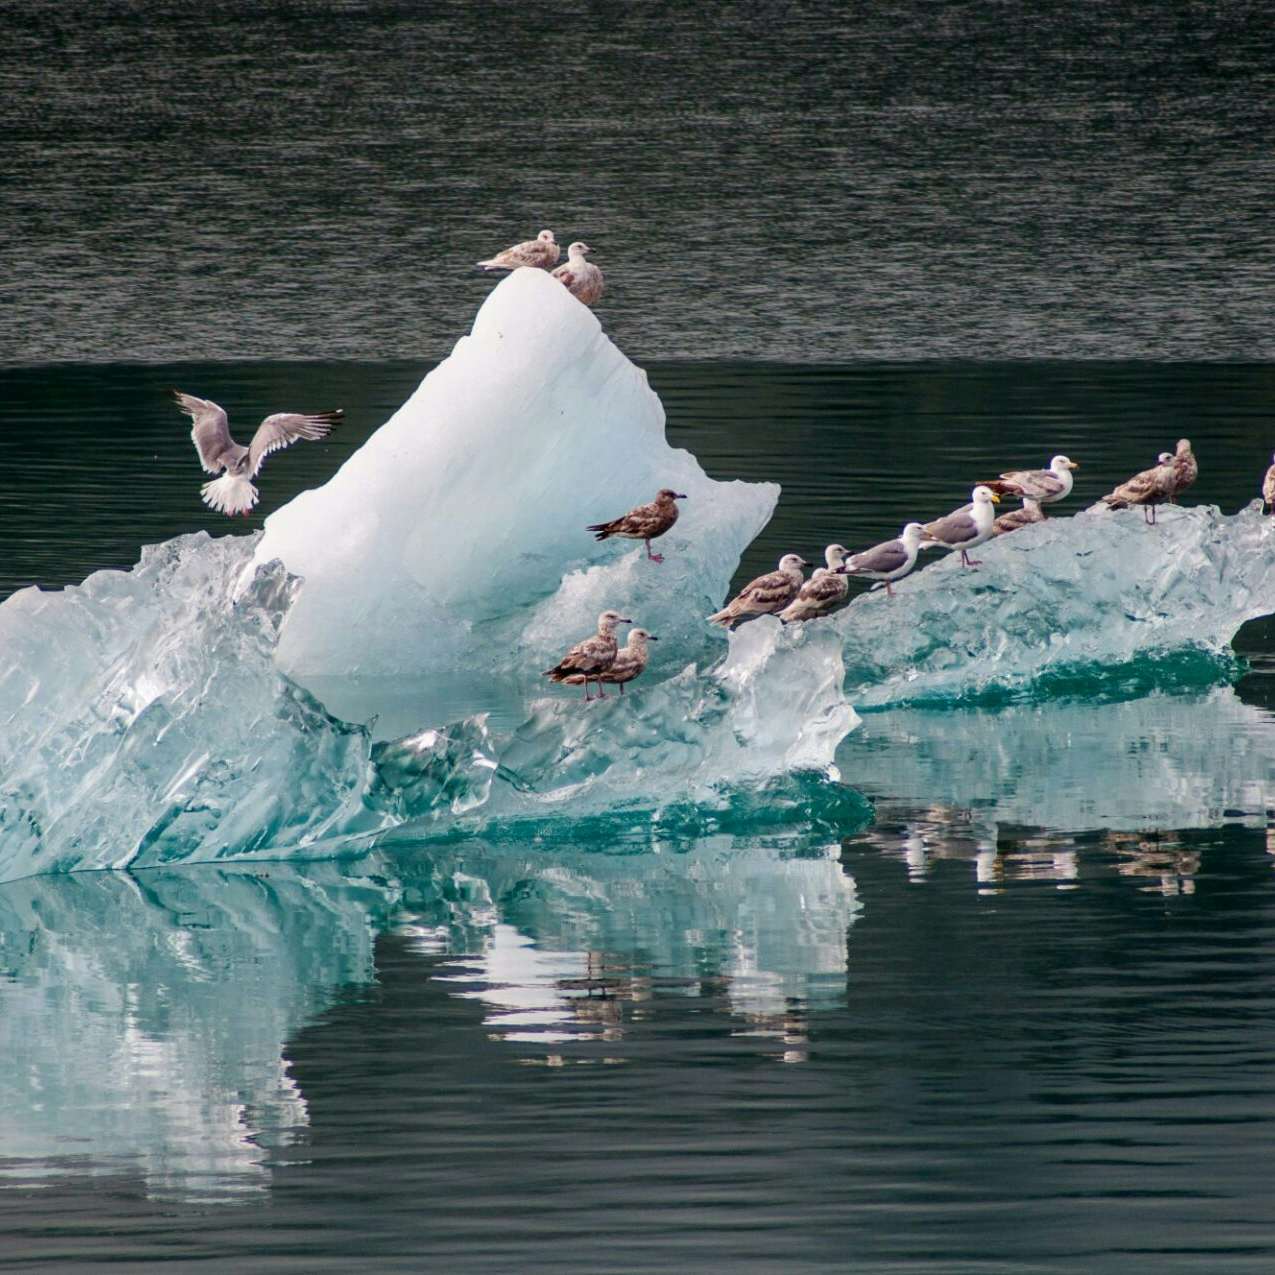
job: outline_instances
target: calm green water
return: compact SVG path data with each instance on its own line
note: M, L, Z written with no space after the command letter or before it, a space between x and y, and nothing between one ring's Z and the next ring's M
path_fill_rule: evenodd
M1264 627L1244 635L1255 669L1238 685L1123 700L868 713L838 754L843 776L874 802L874 818L847 809L833 827L753 830L646 849L604 838L568 845L419 844L401 832L374 857L334 863L37 878L0 887L0 1268L61 1270L168 1262L228 1270L669 1271L1267 1271L1275 1261L1273 995L1275 892L1267 826L1275 801L1275 739ZM1202 460L1198 497L1235 509L1252 496L1272 445L1264 412L1275 370L1265 365L953 364L826 367L676 363L651 368L674 437L719 477L778 478L785 496L741 572L834 538L861 545L958 502L971 479L1064 450L1080 461L1076 508L1186 432ZM12 427L0 434L0 522L5 586L67 582L134 558L138 545L206 525L186 423L161 395L173 383L252 409L279 401L347 407L349 422L328 441L277 456L263 477L263 512L325 477L414 386L422 364L324 364L45 367L0 373ZM116 439L129 485L84 446L105 424Z

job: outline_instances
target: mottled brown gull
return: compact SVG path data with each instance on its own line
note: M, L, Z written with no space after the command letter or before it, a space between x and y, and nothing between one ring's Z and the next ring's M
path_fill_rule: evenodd
M586 702L591 700L588 683L591 679L598 684L598 698L607 698L601 684L601 677L613 664L618 650L615 632L617 625L633 623L613 610L606 610L599 616L597 630L595 634L575 644L557 665L543 673L557 683L565 683L572 675L579 674L584 685Z
M1044 521L1046 517L1038 499L1031 496L1023 495L1021 509L1010 511L996 518L993 523L992 532L993 537L1004 535L1032 524Z
M817 568L809 579L801 587L794 601L777 614L784 623L812 620L831 614L848 598L848 579L837 572L845 561L848 551L839 544L826 546L825 555L826 566Z
M1175 457L1168 453L1161 453L1159 463L1154 467L1140 472L1116 487L1112 492L1101 498L1099 503L1113 510L1134 506L1142 507L1145 521L1152 526L1156 521L1156 506L1169 500L1175 492Z
M1171 498L1178 495L1195 481L1198 475L1198 465L1189 440L1185 438L1178 441L1172 460L1173 464L1173 477Z
M891 583L909 574L915 566L919 546L926 529L919 523L912 522L905 525L899 537L848 557L840 569L846 576L853 575L885 583L887 596L893 596Z
M619 649L611 666L600 675L599 683L619 686L621 696L625 684L633 680L643 672L648 662L648 642L658 640L655 635L642 628L634 628L630 632L625 646ZM572 674L562 680L568 685L582 685L585 681L584 674Z
M596 266L585 260L585 256L593 250L586 244L577 240L568 247L568 262L552 271L552 277L560 281L578 300L587 305L592 305L601 298L604 288L603 272Z
M1054 503L1063 499L1071 493L1073 485L1073 471L1080 466L1063 455L1053 456L1048 469L1013 471L1001 474L999 478L982 484L995 493L1002 495L1028 496L1043 504Z
M1275 512L1275 463L1271 463L1265 475L1262 485L1262 496L1264 504L1268 512ZM1271 458L1275 462L1275 456Z
M191 435L203 469L210 474L222 473L221 477L202 486L201 493L205 504L227 515L247 514L258 501L258 492L251 480L259 473L266 456L299 440L319 440L344 416L341 410L311 414L280 413L267 416L260 424L247 447L236 443L229 433L227 413L218 404L173 389L171 393L183 412L191 416L193 423Z
M786 608L796 597L803 583L802 569L808 564L797 554L787 554L780 559L777 570L751 580L722 610L708 617L709 622L731 628L746 620L765 614L775 614Z
M524 267L542 268L548 270L557 265L561 255L561 248L555 240L553 231L547 229L539 232L536 239L523 242L506 249L490 259L476 263L481 268L487 271L502 270L513 270Z
M686 498L685 494L669 489L661 489L654 501L636 507L621 517L608 522L588 526L587 530L594 532L596 540L602 541L611 537L645 540L648 559L658 563L663 563L663 555L651 552L650 541L666 533L677 521L679 514L676 500Z
M962 563L968 567L978 567L981 563L968 557L968 551L990 538L994 520L993 503L999 503L999 496L986 485L980 484L972 490L972 503L924 526L925 535L922 544L927 547L935 545L960 550Z

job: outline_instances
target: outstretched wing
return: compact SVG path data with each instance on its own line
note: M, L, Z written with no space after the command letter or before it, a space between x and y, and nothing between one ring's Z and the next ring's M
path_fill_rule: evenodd
M191 437L196 447L202 468L208 473L217 474L221 468L221 457L236 446L229 431L227 413L217 404L174 389L170 392L182 411L191 416L193 423Z
M249 473L253 478L258 474L265 457L300 440L317 440L326 436L334 425L342 419L344 413L339 410L309 415L280 413L271 415L264 419L254 435L249 448Z

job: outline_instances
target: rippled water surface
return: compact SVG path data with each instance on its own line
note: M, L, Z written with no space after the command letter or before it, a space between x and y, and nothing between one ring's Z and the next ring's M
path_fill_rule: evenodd
M419 843L403 831L368 859L31 879L0 887L0 1268L59 1270L172 1262L229 1270L670 1271L1268 1271L1275 1262L1271 963L1275 956L1275 887L1267 826L1275 801L1275 739L1266 626L1252 625L1241 641L1253 664L1238 686L1133 687L997 707L868 712L837 754L843 776L869 798L816 827L750 826L650 845L594 829L573 842ZM969 480L1064 449L1079 461L1076 507L1186 432L1202 460L1194 496L1234 510L1252 497L1269 452L1269 365L969 364L827 366L654 364L672 435L719 477L778 478L782 505L740 571L836 538L859 545L958 502ZM252 414L280 402L346 406L348 423L328 441L275 457L262 479L264 513L326 476L411 391L423 364L251 364L12 369L0 378L15 428L0 434L5 588L76 581L94 567L127 565L141 544L207 524L185 423L161 393L175 382ZM123 468L101 463L89 441L106 427Z

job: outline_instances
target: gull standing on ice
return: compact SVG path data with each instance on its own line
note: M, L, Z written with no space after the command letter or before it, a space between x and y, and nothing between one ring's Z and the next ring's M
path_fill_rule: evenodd
M991 538L994 516L992 503L999 503L999 496L986 485L980 484L972 490L972 503L924 526L925 538L923 542L926 546L939 545L960 551L962 563L968 567L978 567L981 562L969 558L967 551Z
M920 523L912 522L905 525L899 537L848 557L840 569L846 576L853 575L885 583L887 595L893 597L891 583L909 574L915 565L921 540L926 530Z
M236 443L230 435L227 414L218 404L173 389L171 393L183 412L191 416L193 423L191 435L204 471L213 475L224 470L221 477L202 486L201 493L205 504L227 515L247 514L258 501L258 491L251 481L259 472L266 456L297 441L322 439L344 416L341 410L311 414L280 413L267 416L258 427L248 447Z
M1001 474L998 480L991 480L983 484L993 492L1003 495L1029 496L1042 504L1054 503L1063 499L1071 493L1073 485L1073 471L1080 466L1063 455L1052 457L1049 468L1041 470L1013 471Z
M521 267L551 269L558 264L562 251L555 240L553 231L547 229L539 232L536 239L523 242L506 249L490 259L476 263L478 267L487 271L502 270L515 270Z
M1004 535L1032 524L1046 520L1040 501L1035 497L1023 495L1021 509L1010 511L996 518L993 523L992 532L993 537Z
M596 266L586 261L584 256L593 250L586 244L578 241L569 245L568 252L568 263L552 271L552 276L566 286L573 296L586 305L592 305L601 298L604 288L603 272Z
M803 583L802 568L808 564L797 554L787 554L780 559L777 570L756 578L747 584L727 606L707 618L709 622L731 628L744 621L760 615L777 613L787 607L796 597Z
M598 679L600 683L620 686L620 693L623 697L625 683L633 680L644 671L648 660L648 642L659 640L643 628L634 628L630 632L625 646L619 649L611 665ZM585 675L577 672L562 679L567 685L582 685L585 681Z
M597 542L614 536L645 541L648 559L661 564L664 560L661 554L651 553L650 541L664 534L674 526L680 514L675 500L688 498L683 494L670 489L661 489L653 502L636 507L621 517L609 522L587 526L587 530L594 532Z
M613 664L618 650L615 632L617 624L628 624L633 622L613 610L606 610L598 618L597 633L575 644L555 667L545 671L544 675L559 683L564 683L574 674L581 675L585 690L585 700L590 703L589 680L597 681L599 698L607 698L601 684L601 677Z
M1144 512L1144 519L1150 526L1156 523L1155 506L1168 500L1175 493L1175 476L1176 456L1162 452L1157 466L1140 472L1115 488L1098 502L1113 511L1134 505L1141 506Z
M1264 504L1268 512L1275 513L1275 463L1272 463L1264 478L1261 491ZM1273 462L1275 462L1275 456L1273 456Z
M848 597L848 580L838 572L846 559L848 551L841 545L834 544L826 547L825 554L826 566L817 568L809 580L802 585L794 601L777 614L783 623L812 620L828 615Z
M1184 437L1178 441L1173 459L1173 478L1171 500L1193 483L1198 476L1198 464L1192 451L1190 441Z

